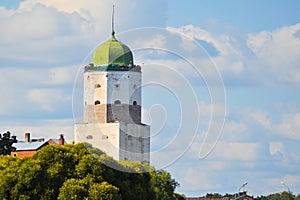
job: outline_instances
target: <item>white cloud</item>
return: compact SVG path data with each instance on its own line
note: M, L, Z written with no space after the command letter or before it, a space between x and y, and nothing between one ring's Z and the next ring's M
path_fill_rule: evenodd
M2 100L0 106L0 115L27 115L37 109L36 103L39 103L42 109L53 112L53 111L64 110L61 104L66 105L67 103L71 104L70 98L72 85L79 66L68 66L64 67L40 68L28 68L6 67L0 68L0 73L2 76L0 80L0 87L1 93L6 96ZM44 90L35 88L48 88L46 94ZM47 104L42 106L42 101ZM60 88L55 88L58 84ZM51 86L51 88L47 87Z
M143 22L144 26L153 26L153 24L159 25L160 24L164 24L166 19L166 13L167 5L166 1L160 1L156 0L150 1L122 1L112 2L109 0L104 0L100 1L94 0L87 1L83 0L71 1L73 0L28 0L20 4L21 10L27 10L36 4L39 3L43 4L49 7L52 7L56 9L61 12L65 12L71 14L75 12L83 16L86 20L91 21L96 25L96 29L103 30L100 26L110 27L112 7L113 3L115 3L115 18L116 28L119 30L125 27L132 27L134 23L136 28L138 26Z
M71 140L74 138L73 131L74 127L73 126L73 120L71 119L45 119L43 120L32 120L25 122L18 122L12 121L14 122L8 121L0 124L0 129L1 133L8 131L9 131L14 135L16 135L18 140L24 140L24 135L26 132L30 132L32 137L33 138L37 138L44 137L45 139L54 138L58 138L60 134L64 134L65 139L67 140Z
M143 39L144 40L140 40L134 41L136 47L137 46L147 48L161 49L165 49L166 41L166 40L165 36L161 34L156 34L158 35L155 35L151 38L147 40Z
M268 115L270 115L267 112L259 110L248 110L247 112L246 110L247 116L248 114L250 118L254 121L255 121L265 128L268 129L272 128L271 127L271 122Z
M278 126L278 132L283 136L292 139L300 140L300 132L299 134L300 126L300 122L299 124L300 118L300 113L295 113L297 114L288 114L284 115L282 120L280 124Z
M71 102L71 100L70 96L64 94L62 90L58 89L32 89L31 91L30 89L26 97L27 99L35 104L40 106L42 110L48 111L49 112L53 112L59 108L57 107L61 107L61 105L58 105L67 102Z
M217 103L213 104L209 104L203 101L199 101L199 109L201 113L204 117L206 117L210 118L212 114L214 117L223 119L224 118L226 113L226 109L224 104Z
M262 32L249 34L247 42L248 46L253 52L258 60L255 67L260 67L262 64L266 68L268 73L272 74L276 81L281 81L287 83L300 83L300 71L298 65L300 61L299 55L300 49L300 40L297 34L300 30L300 24L296 24L291 26L282 27L278 29L271 32L263 31Z
M273 155L277 154L277 153L285 151L284 150L284 146L282 142L270 142L270 153Z
M220 187L220 185L215 183L212 179L213 175L216 175L212 172L202 171L198 169L195 169L195 167L189 167L188 170L187 168L183 174L183 178L184 177L182 181L188 185L189 185L189 189L196 190L200 188L202 189L200 190L212 190L212 189L216 190L216 188Z
M66 36L70 37L76 33L83 31L86 31L88 27L88 23L76 13L72 14L61 13L54 9L41 4L35 4L27 11L13 13L12 15L1 21L1 25L3 29L1 42L5 42L14 44L16 42L22 42L22 43L34 40L47 40L52 39L58 36Z
M10 63L22 62L29 63L38 63L40 65L51 64L60 65L64 62L68 65L82 62L83 59L97 43L109 37L111 24L111 11L112 5L111 1L96 1L98 0L86 1L80 0L75 2L70 0L59 1L37 0L27 0L21 2L19 7L13 11L2 8L4 12L0 14L0 25L2 29L0 41L1 46L0 51L0 59L10 60ZM115 25L115 29L120 30L125 30L143 25L146 26L158 26L165 23L165 16L166 8L164 0L159 2L161 6L157 9L157 2L153 1L149 2L131 1L121 1L116 8ZM150 11L152 15L145 15ZM139 15L140 11L144 15Z
M300 38L297 34L300 30L300 24L296 24L296 25L283 27L273 31L264 31L256 33L250 33L246 39L233 34L231 35L217 35L211 32L209 32L193 25L188 25L177 28L168 27L168 30L182 33L182 45L186 44L187 51L195 50L195 46L188 43L188 38L204 41L212 45L219 54L212 56L213 60L225 77L225 81L232 81L228 79L238 80L242 82L249 81L253 84L261 83L267 85L281 83L298 83L300 80L300 73L298 65L300 61L298 54L300 51Z
M223 132L223 136L224 140L226 137L226 141L233 141L231 142L245 141L246 134L249 132L249 128L246 122L244 121L240 121L226 120Z
M258 143L249 143L243 142L239 143L227 142L219 141L217 144L215 149L213 150L212 155L213 155L220 159L225 160L230 160L249 161L253 161L257 159L257 152L259 145ZM209 144L204 144L207 145L211 145Z
M48 69L48 73L49 79L44 80L45 85L46 84L55 85L62 85L69 84L73 82L76 74L77 72L80 68L81 67L76 65L74 66L60 67L56 67Z
M212 36L212 34L205 30L200 28L201 27L196 27L193 25L186 25L178 28L170 27L166 28L171 31L176 32L180 34L183 34L182 37L184 43L186 41L186 37L190 38L191 40L195 40L195 39L207 41L208 43L212 43L215 48L219 51L220 51L222 55L226 55L227 53L227 48L225 44L224 46L224 43L218 41L216 37Z

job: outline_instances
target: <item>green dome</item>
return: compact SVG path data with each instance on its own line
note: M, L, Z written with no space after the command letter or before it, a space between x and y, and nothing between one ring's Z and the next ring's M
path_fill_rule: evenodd
M129 65L133 65L133 56L131 51L128 46L120 42L116 39L114 35L114 31L113 30L111 38L106 42L97 47L93 55L92 62L95 66L107 65L112 64L120 65L124 65L128 66Z

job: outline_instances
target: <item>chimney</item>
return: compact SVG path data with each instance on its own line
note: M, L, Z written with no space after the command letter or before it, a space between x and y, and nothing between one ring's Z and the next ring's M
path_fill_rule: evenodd
M25 142L30 142L30 133L25 133Z
M63 134L60 134L59 143L59 145L64 145L65 141Z

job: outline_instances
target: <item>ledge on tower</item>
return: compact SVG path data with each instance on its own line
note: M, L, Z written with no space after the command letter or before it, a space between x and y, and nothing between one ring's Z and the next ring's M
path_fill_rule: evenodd
M91 64L86 65L84 69L84 72L101 71L132 71L141 72L141 67L138 65L129 65L127 66L123 64L120 65L116 64L112 64L96 66L95 65L91 63Z

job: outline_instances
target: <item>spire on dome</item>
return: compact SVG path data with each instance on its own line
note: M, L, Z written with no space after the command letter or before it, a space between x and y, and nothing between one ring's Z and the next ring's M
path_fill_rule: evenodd
M114 23L114 6L113 4L112 15L112 33L111 38L107 41L98 46L93 55L92 62L95 66L99 66L114 65L118 65L133 66L134 64L133 59L133 55L131 51L128 46L119 41L115 38Z
M115 34L114 25L114 9L115 5L113 3L112 14L112 34L113 38Z

